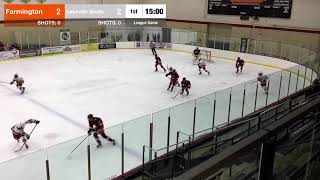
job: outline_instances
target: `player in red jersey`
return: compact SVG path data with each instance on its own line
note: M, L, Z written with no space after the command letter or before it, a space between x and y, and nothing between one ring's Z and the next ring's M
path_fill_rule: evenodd
M175 69L172 70L172 71L166 74L166 77L170 76L170 81L169 85L167 89L169 91L171 87L171 91L173 91L174 86L177 84L179 77L179 76Z
M100 138L97 136L100 135L104 138L113 143L114 146L115 144L115 140L111 138L105 134L103 122L101 118L97 117L95 117L91 114L90 114L86 117L88 118L89 126L88 134L91 135L93 131L93 135L98 145L97 144L97 148L103 147L102 146L102 144Z
M159 56L155 55L155 61L156 59L155 64L155 71L158 71L158 64L164 71L165 73L166 71L167 70L163 67L161 59Z
M182 81L181 82L181 89L182 87L180 95L181 94L183 94L185 90L188 96L189 94L189 89L191 88L191 84L189 80L188 80L184 77Z
M239 57L238 56L236 63L236 73L239 73L239 69L240 67L240 72L242 72L244 64L245 63L244 60Z

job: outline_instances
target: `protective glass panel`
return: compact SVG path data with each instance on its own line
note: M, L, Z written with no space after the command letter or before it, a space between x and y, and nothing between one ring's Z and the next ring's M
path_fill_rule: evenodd
M153 130L153 149L158 149L163 148L167 146L167 139L168 129L168 125L169 109L166 109L152 114ZM158 152L160 156L161 155L165 153L166 153L166 149L162 151Z
M87 165L88 167L87 156L87 151L88 137L89 136L85 135L80 137L58 145L51 147L47 149L47 155L50 162L50 173L51 179L68 180L73 179L82 180L86 180L88 176ZM66 173L66 169L68 169L68 173Z
M239 52L240 50L240 43L241 39L236 37L230 37L229 43L230 42L229 50L232 51Z
M251 81L250 81L245 84L245 96L244 111L244 115L246 115L250 113L254 112L254 106L256 99L256 93L258 86L258 82L255 80Z
M212 128L213 122L214 101L214 99L209 96L206 96L196 99L196 115L195 128L195 132L197 132L210 128ZM204 131L203 133L205 133ZM199 135L198 133L197 135Z
M177 143L176 142L177 132L180 131L186 134L192 134L193 132L193 125L194 113L195 101L190 101L170 108L170 141L169 145ZM188 139L186 137L185 139L181 139L181 141Z
M288 71L282 71L282 72L281 76L282 74L281 83L280 92L279 99L281 99L287 96L288 94L288 89L290 84L289 84L291 79L290 74Z
M1 179L12 180L20 180L24 179L37 180L42 180L46 179L46 165L45 163L46 159L46 155L44 150L40 150L42 151L35 152L31 154L23 156L20 157L9 161L4 162L0 164L0 169ZM21 150L24 151L25 149Z
M142 160L142 155L143 145L151 146L149 145L150 139L150 129L151 115L148 115L123 123L124 142L126 150L125 163L125 171L127 171L141 164Z
M121 140L122 126L121 124L116 126L111 127L104 130L106 135L110 138L114 139L117 143L115 145L111 142L99 135L98 136L102 143L102 148L97 148L97 143L93 135L89 138L91 157L91 166L92 178L93 180L106 179L117 176L121 174L121 150L122 144ZM136 154L125 144L124 149L124 157L129 159ZM139 164L140 162L135 161Z
M228 118L229 108L230 98L231 88L227 88L229 89L225 89L218 92L216 92L216 101L215 124L216 125L222 124L228 122Z
M230 116L230 120L234 120L234 119L242 117L243 107L244 99L244 95L245 83L232 87L232 96L231 101Z
M270 74L269 77L268 85L267 104L271 104L277 101L278 101L279 97L279 93L281 78L281 72L277 72Z

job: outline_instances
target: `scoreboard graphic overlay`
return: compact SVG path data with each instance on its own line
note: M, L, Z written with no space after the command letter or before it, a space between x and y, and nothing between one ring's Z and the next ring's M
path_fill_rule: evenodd
M208 0L208 14L232 15L252 16L263 17L286 18L290 18L291 14L292 6L292 1L294 0Z
M64 26L64 21L71 20L112 20L135 19L166 19L166 4L6 4L3 6L4 10L3 19L6 24L13 24L18 23L23 24L32 23L35 25L48 24L52 26Z

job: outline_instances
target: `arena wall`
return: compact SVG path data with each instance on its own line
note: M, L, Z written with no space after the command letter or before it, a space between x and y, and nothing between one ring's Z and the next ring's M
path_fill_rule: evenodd
M175 0L144 0L144 3L166 3L168 10L168 18L172 19L201 21L217 23L238 24L248 25L252 25L252 21L240 21L239 16L219 15L207 15L207 4L208 0L196 0L198 1L190 0L179 1ZM320 13L317 11L320 6L320 0L293 0L293 7L291 17L290 19L268 18L259 18L261 19L254 24L259 26L282 27L304 29L309 29L320 30Z
M320 7L320 0L294 0L292 14L290 19L268 18L262 18L258 21L240 21L239 16L207 15L207 0L185 0L181 1L173 0L90 0L80 0L76 3L126 3L130 4L137 3L167 3L168 20L163 27L172 28L172 31L180 31L201 32L208 33L208 36L200 35L195 35L196 42L206 43L207 40L213 40L215 34L227 36L245 37L260 40L277 41L281 41L292 44L298 44L307 48L320 50L320 13L318 13L318 7ZM58 35L60 28L22 27L6 27L0 23L0 38L2 42L15 42L19 41L26 42L26 37L24 34L28 33L29 40L38 41L35 37L40 33L42 41L49 41L49 38L46 33L48 31ZM70 29L70 31L85 31L104 30L95 23L97 22L79 21L70 22L69 20L64 28ZM44 3L74 3L74 1L68 0L48 0ZM3 19L3 9L0 7L0 19ZM40 3L36 0L32 0L28 3ZM21 3L21 0L16 0L12 3ZM4 1L0 1L0 6L3 6ZM59 45L57 40L53 45ZM56 41L52 37L51 41ZM23 34L20 36L20 32Z

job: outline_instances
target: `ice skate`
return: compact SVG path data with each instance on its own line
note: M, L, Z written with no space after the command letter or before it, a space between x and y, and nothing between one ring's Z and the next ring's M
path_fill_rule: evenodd
M25 87L22 87L21 94L24 94L25 90Z
M102 144L100 143L95 147L100 148L102 147Z

